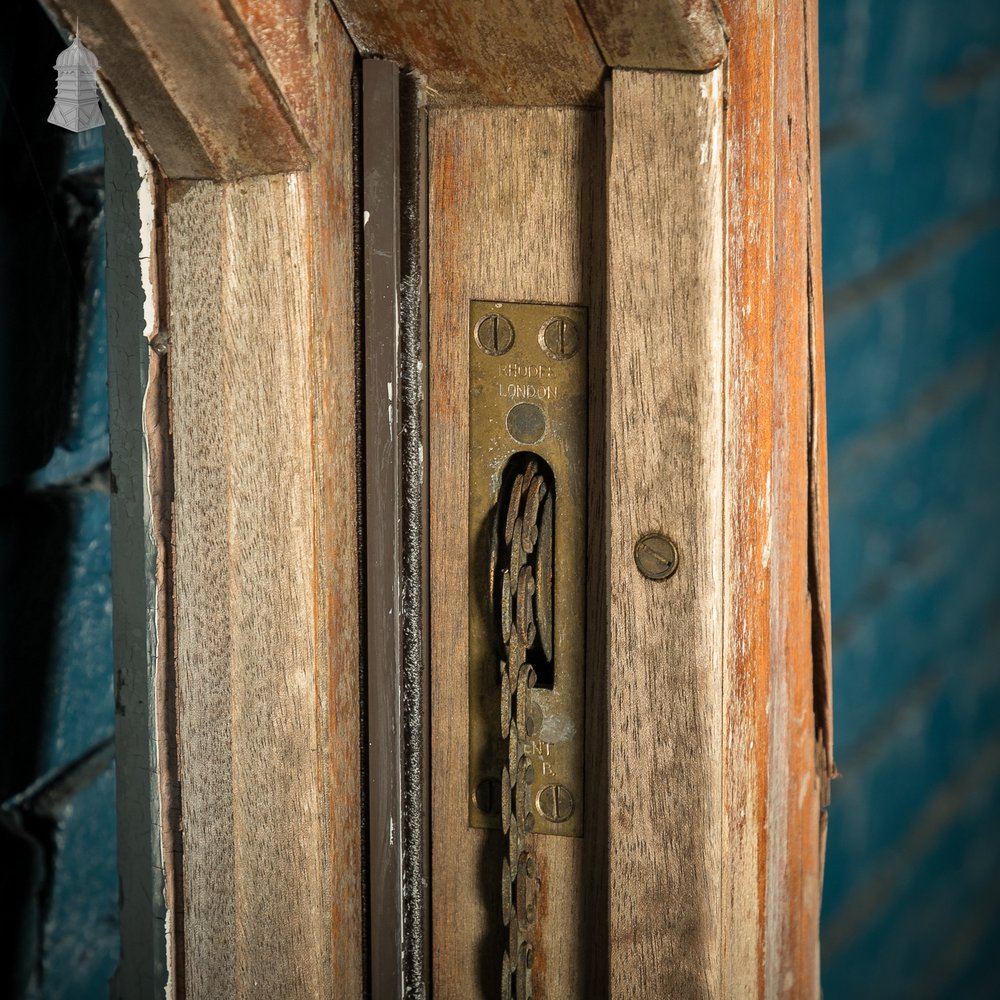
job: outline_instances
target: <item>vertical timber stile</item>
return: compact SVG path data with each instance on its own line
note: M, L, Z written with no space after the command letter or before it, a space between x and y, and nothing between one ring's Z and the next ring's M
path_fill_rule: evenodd
M601 224L603 141L601 115L596 110L575 108L432 109L429 124L430 255L431 447L432 725L437 766L432 766L433 990L440 997L491 997L498 995L503 938L498 901L502 839L492 831L470 828L465 778L469 768L468 644L469 640L468 520L469 462L469 311L472 300L495 300L501 289L510 302L567 303L587 309L592 365L595 345L602 343ZM602 807L601 795L584 793L583 838L538 836L534 843L540 881L533 981L535 997L580 996L586 988L586 965L601 916L591 917L585 858L601 856L588 839L598 824L593 814ZM600 653L588 650L585 671L600 671Z
M621 70L612 73L609 101L608 233L608 341L616 346L608 360L610 611L609 697L610 768L609 864L611 881L611 996L680 996L713 1000L726 996L719 966L722 804L723 503L722 472L724 375L723 156L723 73L643 73ZM672 578L653 582L640 575L632 554L636 540L651 530L672 539L680 557Z
M117 135L109 141L107 188L113 195L109 288L113 471L122 492L113 501L119 834L123 935L115 995L126 998L363 996L362 884L359 812L359 649L356 509L352 79L355 51L331 6L288 0L212 5L149 5L130 0L54 0L47 4L65 27L79 20L101 62L103 97L133 145L135 159Z

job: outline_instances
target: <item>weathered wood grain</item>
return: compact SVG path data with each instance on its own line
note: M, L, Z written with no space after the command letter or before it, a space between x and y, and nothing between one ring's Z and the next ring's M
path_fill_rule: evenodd
M54 4L64 25L79 15L85 39L121 49L102 57L105 91L132 140L156 165L159 193L146 221L153 242L136 265L152 271L157 352L149 356L150 384L170 384L169 414L155 390L146 393L142 433L148 453L151 524L175 498L174 522L164 521L159 563L145 565L158 601L147 641L177 654L135 697L150 699L156 730L145 758L122 744L129 761L160 760L160 791L181 788L185 868L173 845L182 841L181 819L162 804L166 905L151 951L124 953L118 979L122 995L139 996L132 984L183 992L190 996L327 995L361 997L364 978L360 800L352 78L355 50L330 5L302 0L190 5L90 4ZM143 327L121 331L118 365L132 377ZM165 984L147 954L166 951L172 979ZM149 879L122 886L132 900ZM147 834L124 825L120 839ZM186 178L220 178L227 183L185 182Z
M606 63L613 68L662 69L685 71L703 71L717 67L726 55L726 30L716 0L648 0L640 4L623 0L578 0Z
M815 723L819 746L819 773L822 803L828 804L830 780L837 775L833 754L832 669L827 429L822 255L819 73L818 61L819 43L818 14L814 3L802 6L801 29L795 19L791 24L791 30L802 30L804 75L803 82L805 108L798 134L799 157L805 173L807 233L806 242L806 272L807 316L809 335L809 533L810 593L813 617L812 629ZM825 851L826 811L821 816L823 840L819 852L820 882ZM797 169L796 180L803 175Z
M609 861L611 996L722 997L719 955L722 826L723 546L724 248L723 74L642 73L614 71L610 91L608 206L609 439L610 658L609 663L610 812ZM679 569L669 581L648 581L638 571L633 556L634 543L647 531L664 532L679 548Z
M681 995L816 997L824 799L830 773L829 660L814 4L723 2L732 39L724 70L705 76L618 74L626 90L659 95L648 124L631 124L635 160L623 169L621 122L613 122L610 247L637 255L642 229L617 220L649 216L673 237L690 225L684 196L724 166L724 195L694 198L704 240L678 257L652 244L611 308L633 308L636 321L614 330L609 353L611 444L606 487L621 492L631 469L706 451L715 426L720 464L635 495L634 510L612 504L609 534L592 517L588 787L602 786L603 638L594 600L636 633L639 662L655 662L659 620L649 605L622 617L637 593L678 593L696 570L698 591L719 599L684 645L685 608L665 634L683 647L662 673L633 675L611 664L611 980L616 990L675 981ZM160 51L130 19L139 5L66 1L67 23L79 7L131 132L164 171L170 218L158 210L157 245L170 277L157 317L169 371L180 467L173 574L181 720L180 771L189 775L185 864L174 905L185 907L191 996L362 994L359 795L351 131L351 45L329 5L298 0L166 8L154 19L167 40ZM492 994L500 941L487 941L499 863L453 796L466 767L464 508L467 445L466 314L469 299L483 295L589 303L593 359L600 360L602 273L601 134L595 111L435 111L431 128L433 296L434 847L434 980L440 996ZM421 22L395 11L371 30L420 35L429 55L383 49L427 73L433 102L595 103L601 64L572 4L549 13L549 36L524 29L522 4L486 6L454 25L443 1ZM586 840L542 845L542 934L536 970L539 996L602 994L609 943L589 907L604 906L601 795L587 794ZM630 545L612 553L605 585L603 544L635 530L641 512L683 501L718 516L720 542L681 512L681 572L663 585L635 578ZM694 322L721 265L712 247L716 209L724 219L722 326ZM680 339L669 359L631 356L628 338L651 337L642 310L690 325L665 324L655 337ZM710 103L725 132L721 145L691 143ZM170 444L162 413L147 396L147 447ZM603 371L594 367L591 430L603 431ZM722 340L723 427L714 393L715 331ZM686 372L702 394L654 396L650 386L682 384ZM207 99L246 91L250 103L212 111ZM204 18L189 52L176 52L191 18ZM495 37L483 27L496 15L518 29ZM223 185L176 183L182 177L227 177ZM451 36L474 42L457 53L440 46ZM634 729L616 724L624 707L638 720ZM720 72L726 74L726 113L718 102ZM647 778L667 773L672 784L647 788ZM163 741L174 738L170 721L157 716ZM687 886L686 894L659 896L665 884ZM618 892L631 867L636 894ZM649 704L686 708L658 717ZM676 417L685 398L697 422ZM207 86L219 55L220 87ZM120 38L121 57L100 47Z
M174 547L180 762L184 838L186 983L189 998L255 995L314 996L328 986L324 894L323 805L316 777L317 726L312 531L312 464L308 383L308 289L284 263L304 253L308 202L298 178L280 176L224 185L207 182L172 188L168 212L170 234L171 372L175 482Z
M364 55L389 58L424 76L429 104L562 105L598 104L604 65L581 12L573 0L541 4L534 0L429 0L418 5L397 3L392 0L336 0L336 5L355 44Z
M185 956L195 960L185 983L192 996L212 996L213 984L222 992L236 990L235 851L232 742L232 683L228 537L227 457L223 452L223 413L208 408L225 404L221 362L224 357L221 326L222 272L219 265L223 252L221 187L207 183L188 190L167 217L172 231L172 254L168 274L172 332L171 401L177 497L173 522L174 578L182 583L174 604L180 723L176 739L183 748L182 769L185 884L182 905L192 925L185 937ZM206 357L214 359L197 384L184 370L189 363L200 369ZM203 443L196 437L202 424L215 441ZM190 350L193 361L186 363L185 351Z
M324 862L325 887L323 901L327 922L323 961L329 961L333 995L352 1000L363 996L365 975L361 806L360 638L358 578L357 411L355 338L354 185L354 134L352 82L356 52L329 3L316 2L302 16L307 27L301 48L288 61L296 67L288 77L274 69L313 153L308 194L308 252L301 261L285 261L311 286L308 369L303 375L310 386L313 502L312 513L316 654L314 669L320 739L314 773L322 792L326 823L322 841L315 848ZM277 0L270 31L283 38Z
M775 22L776 69L775 76L775 270L774 405L775 447L771 486L780 503L772 503L773 620L779 625L772 633L771 795L769 800L768 903L776 918L767 929L776 944L766 963L767 987L774 995L820 997L818 932L820 916L824 814L832 765L832 733L829 714L828 599L825 499L825 437L817 442L816 431L822 433L823 374L818 222L812 215L818 192L818 132L816 125L815 7L788 3L779 9Z
M433 110L429 122L431 410L431 663L433 990L437 998L493 997L498 989L502 945L499 902L500 835L468 827L465 795L468 754L467 474L468 470L468 308L474 298L583 304L589 308L593 343L601 319L600 286L592 280L592 265L603 258L598 239L602 147L599 115L584 110ZM545 998L586 996L590 986L583 976L584 949L594 919L588 908L590 881L583 872L585 840L547 837L534 839L540 870L539 936L534 969L535 997ZM600 669L600 654L586 668ZM598 807L600 795L584 796ZM589 814L584 829L595 828Z
M724 780L724 852L729 861L723 871L722 957L724 978L735 998L765 997L767 950L768 805L771 743L769 728L772 661L771 549L781 541L773 537L772 502L781 503L772 488L774 370L773 353L776 294L774 268L775 113L772 82L774 53L772 14L747 5L741 10L726 9L732 35L727 70L730 99L726 121L727 189L727 351L726 492L726 630Z
M363 979L360 824L358 632L357 596L350 74L352 49L329 20L312 28L326 49L314 72L326 75L311 138L320 149L312 171L213 185L172 185L168 222L170 267L178 269L170 294L176 509L175 591L184 803L230 761L232 776L207 806L194 798L191 822L224 823L199 862L200 837L191 838L185 804L185 925L189 991L197 990L196 973L208 995L259 995L258 991L307 996L330 991L360 997ZM201 676L185 659L185 649L210 650L214 641L231 672L229 698L199 687ZM184 562L185 511L195 520L186 526L197 547L219 545L215 571L227 577L207 584L217 603L201 601L203 562ZM195 319L185 347L180 326L196 293L210 313ZM201 643L198 622L184 617L193 602L215 624L211 640ZM198 471L199 448L209 449L219 481ZM198 390L222 406L210 430ZM183 427L225 436L219 441L186 440ZM200 522L198 502L208 505Z

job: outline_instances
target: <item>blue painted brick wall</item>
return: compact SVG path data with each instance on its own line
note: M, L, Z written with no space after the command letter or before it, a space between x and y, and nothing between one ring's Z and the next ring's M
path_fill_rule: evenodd
M829 418L836 750L842 778L833 785L823 911L823 980L826 998L992 998L1000 995L1000 820L1000 536L994 525L1000 510L1000 315L995 296L1000 272L1000 4L993 0L820 0L822 169Z
M105 1000L118 953L109 522L103 148L100 130L74 135L46 123L54 94L54 58L65 45L33 0L5 5L0 36L0 745L0 996Z

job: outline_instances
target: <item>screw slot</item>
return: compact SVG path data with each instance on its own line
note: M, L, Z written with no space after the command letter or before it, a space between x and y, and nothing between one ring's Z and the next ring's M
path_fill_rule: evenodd
M560 823L570 818L574 809L574 801L572 793L565 785L557 784L550 784L543 787L539 792L536 799L536 805L540 813L551 822Z
M579 332L575 323L571 320L562 316L556 316L546 321L539 331L539 344L545 354L555 360L567 360L575 354L579 346Z
M512 324L507 318L494 313L490 313L478 322L475 328L475 339L480 348L486 353L493 356L499 356L505 354L512 347L514 340L514 330Z

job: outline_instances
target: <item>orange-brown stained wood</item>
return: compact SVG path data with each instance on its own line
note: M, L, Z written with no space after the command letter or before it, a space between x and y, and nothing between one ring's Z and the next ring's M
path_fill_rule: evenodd
M831 754L828 569L819 234L815 6L782 1L775 10L735 0L724 5L730 36L726 73L725 152L725 413L723 449L723 639L721 693L722 842L721 887L707 868L694 879L699 888L662 906L684 914L686 945L694 947L707 926L704 897L720 899L717 935L721 969L705 962L705 978L678 991L680 996L819 997L819 913L827 788L833 768ZM662 970L664 948L642 948L616 912L622 890L643 892L639 873L629 874L615 845L654 807L636 797L631 811L614 809L620 784L654 776L642 753L644 733L663 743L680 727L689 735L693 764L710 760L712 752L682 711L636 713L633 726L616 723L618 672L611 666L611 982L633 984L680 972ZM612 656L634 616L616 612L626 597L624 572L616 583L616 521L624 516L613 490L626 488L630 468L654 460L655 443L615 460L615 414L642 395L644 381L612 381L608 385L611 426ZM612 167L609 222L612 370L628 357L627 341L641 332L641 307L631 323L615 327L616 241L632 237L615 213L615 144L620 140L618 100L609 105ZM635 186L653 150L623 174L629 179L629 211L656 197L657 173ZM650 851L648 881L670 873L670 846L687 836L676 823L663 852ZM620 430L626 443L651 432L669 410L667 403ZM656 365L647 346L644 378ZM665 378L676 377L679 358Z
M322 0L302 1L297 41L301 48L289 52L282 27L281 2L273 3L275 14L258 41L313 153L307 196L310 222L305 259L300 263L311 290L309 379L311 403L315 623L316 637L315 684L320 742L314 763L327 817L323 843L316 848L325 857L328 960L334 995L350 1000L364 995L363 884L360 814L360 706L356 483L354 295L354 198L352 79L356 52L330 4ZM268 39L275 39L280 52L269 47ZM254 4L256 18L265 4Z
M535 0L428 0L419 4L402 4L389 0L335 0L336 7L357 47L364 55L389 58L419 73L425 80L430 105L475 104L532 106L545 105L591 105L599 103L604 64L581 11L573 0L553 0L542 5Z
M810 5L789 4L780 8L775 49L784 55L776 63L775 84L777 287L781 291L775 329L776 439L786 450L774 464L786 477L772 477L776 495L784 498L775 535L786 543L775 550L776 617L784 624L783 657L773 664L772 706L785 699L787 716L772 712L772 776L779 782L785 767L787 792L771 796L771 841L784 837L787 853L769 851L771 889L785 901L783 919L776 935L781 944L768 966L769 985L790 995L819 996L818 937L826 802L832 755L829 696L825 441L815 439L824 419L816 411L823 401L822 333L819 307L821 282L816 193L819 168L818 133L815 129L818 80L815 49L815 9Z
M768 706L771 683L771 473L773 442L772 400L774 376L772 361L775 316L773 201L774 182L773 25L771 14L747 2L739 9L726 9L731 35L726 66L728 101L726 124L727 193L727 286L726 543L726 639L724 677L724 856L731 860L723 870L722 961L724 978L735 997L765 997L766 911L768 840L769 745Z
M816 5L781 1L772 12L748 0L723 0L729 30L727 144L728 317L727 360L727 634L725 715L725 841L723 961L729 996L819 997L818 944L825 797L832 766L830 743L828 558L819 230L816 41Z
M230 0L235 19L259 56L298 130L307 144L312 145L327 138L321 130L325 126L329 128L329 114L338 106L340 89L344 86L343 68L337 69L340 60L350 60L353 49L330 3L325 0ZM324 67L334 73L323 73Z
M726 30L716 0L648 0L640 4L623 0L578 0L606 63L613 68L662 69L689 71L704 71L718 66L726 54Z
M810 340L810 394L811 410L810 439L810 592L813 604L813 645L814 705L818 737L818 757L824 808L828 804L830 780L838 775L833 755L832 664L830 592L828 466L822 271L819 78L818 57L819 46L818 19L814 5L804 5L804 20L806 112L806 162L808 182L808 317ZM823 834L825 839L826 812L823 816ZM823 852L821 848L820 867L822 874Z

